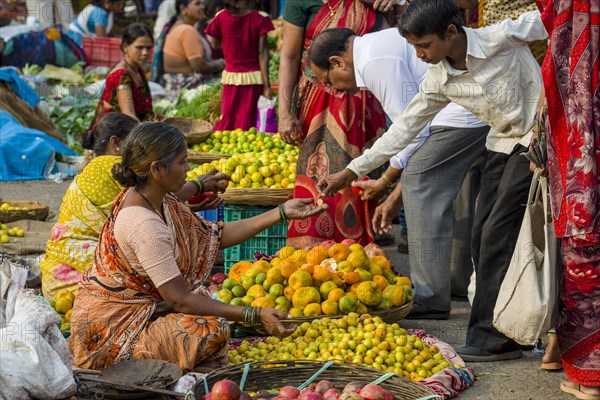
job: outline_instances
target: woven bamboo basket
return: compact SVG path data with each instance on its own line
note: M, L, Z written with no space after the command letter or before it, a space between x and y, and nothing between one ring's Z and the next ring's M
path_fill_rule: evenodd
M260 397L273 397L271 390L277 390L284 386L300 387L313 377L312 383L316 383L321 380L329 380L341 391L348 382L357 381L366 384L375 382L385 374L381 371L357 364L347 363L328 363L300 360L292 360L288 361L264 362L250 363L247 376L242 389L247 392L257 392ZM433 391L426 386L397 375L391 375L377 385L394 395L394 399L411 400L416 400L435 395ZM194 389L195 398L199 398L206 394L206 385L209 389L219 380L228 379L240 384L242 379L246 364L239 364L215 370L206 377L206 383L201 379ZM322 370L320 374L315 377L316 373ZM331 364L326 368L326 364Z
M201 143L208 138L213 131L213 126L207 121L181 117L171 117L161 121L176 127L183 133L188 145L192 145Z
M209 163L215 160L219 160L223 158L229 158L232 156L228 154L217 153L213 153L201 152L189 149L188 150L188 161L192 163L200 164Z
M293 198L293 188L228 188L221 196L223 197L226 204L248 205L261 206L276 206L285 202Z
M408 315L413 306L413 301L411 300L410 302L398 307L394 307L388 310L382 311L373 311L368 313L373 317L378 316L385 322L390 324L397 323ZM338 319L344 317L344 314L339 314L337 315L325 315L305 317L297 317L290 319L280 320L284 324L297 324L299 325L305 322L312 322L313 320L326 317L332 319ZM239 323L238 326L249 333L261 336L268 336L268 334L262 327L250 326Z
M48 216L49 208L45 203L34 201L26 201L8 200L2 201L0 198L0 202L7 203L11 206L21 208L16 210L0 210L0 222L7 223L23 219L44 221Z

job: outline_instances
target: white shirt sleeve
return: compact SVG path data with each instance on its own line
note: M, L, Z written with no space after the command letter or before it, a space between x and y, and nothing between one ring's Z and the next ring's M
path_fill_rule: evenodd
M517 20L508 19L499 23L502 30L508 39L517 45L521 45L525 42L548 39L548 34L542 21L540 11L538 10L522 13Z
M403 64L394 59L378 59L367 62L362 69L362 77L365 85L375 95L382 105L385 111L393 121L399 118L406 109L410 101L418 94L419 86L417 82L421 82L428 68L426 64L420 61L415 55L410 53L412 46L407 45L406 54ZM406 148L389 160L393 168L404 169L409 159L422 145L430 134L429 124Z
M433 118L436 114L450 102L444 95L439 92L441 85L433 79L429 71L420 86L420 92L410 103L400 118L396 120L384 135L376 141L374 145L360 156L352 161L347 168L351 170L360 178L383 164L411 144L411 143Z

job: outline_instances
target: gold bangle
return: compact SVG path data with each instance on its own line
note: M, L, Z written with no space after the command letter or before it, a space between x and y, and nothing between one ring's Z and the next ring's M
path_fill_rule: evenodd
M384 172L381 176L381 178L384 182L387 188L389 188L391 187L393 183L389 180L385 174Z

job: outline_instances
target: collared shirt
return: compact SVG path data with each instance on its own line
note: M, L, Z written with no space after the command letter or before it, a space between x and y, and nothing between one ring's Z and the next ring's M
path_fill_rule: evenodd
M488 27L477 29L464 28L467 39L467 71L458 71L445 62L430 66L420 86L420 92L410 103L405 111L382 137L360 157L352 161L348 167L360 177L381 165L409 145L421 130L450 102L455 102L470 111L477 117L491 126L485 146L491 151L509 154L517 143L528 145L542 85L540 68L527 46L527 42L546 39L548 35L542 23L539 10L522 14L516 22L509 19Z
M423 79L428 69L428 65L417 58L415 49L400 34L398 28L391 28L354 38L353 47L353 57L355 78L358 88L369 90L381 103L386 113L392 121L397 121L418 92L420 83ZM431 123L427 125L407 147L390 159L391 166L398 169L403 169L412 155L425 141L430 134L430 126L446 126L458 128L474 128L486 126L471 113L462 107L454 103L450 103L434 117Z

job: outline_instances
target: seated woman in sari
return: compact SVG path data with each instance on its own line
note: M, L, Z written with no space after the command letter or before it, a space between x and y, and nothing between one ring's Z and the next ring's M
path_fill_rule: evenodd
M176 0L176 15L165 26L156 43L152 69L152 80L161 83L169 93L175 94L182 89L192 89L216 77L225 68L225 61L221 59L212 60L212 47L194 26L198 23L208 19L206 12L208 0Z
M114 165L121 161L122 144L130 132L139 122L125 114L111 113L103 117L98 123L93 131L89 132L83 143L83 147L93 151L97 156L75 178L67 190L61 205L58 221L52 230L51 237L47 242L45 255L40 264L42 272L42 286L44 297L53 298L60 290L67 289L75 292L82 275L92 263L100 232L107 218L112 203L122 189L121 185L113 178L111 171ZM217 181L227 177L212 170L210 173L197 178L202 180L206 190L224 190L224 186ZM184 200L198 192L195 183L188 182L178 195ZM212 202L207 201L197 205L207 209L216 207L221 203L217 200Z
M186 143L181 132L169 125L161 123L142 123L134 129L126 143L122 161L113 168L114 177L125 187L113 204L109 218L101 233L93 265L83 277L75 302L72 315L70 347L76 367L100 369L117 362L129 359L160 359L174 363L187 371L199 366L215 366L227 363L228 340L230 335L228 321L243 321L262 326L272 335L282 337L291 334L295 328L282 326L279 318L288 318L288 314L275 309L232 306L210 298L203 284L209 274L219 249L242 243L282 220L306 218L324 211L327 206L315 206L312 199L295 199L263 214L249 219L225 223L210 223L194 214L170 192L180 191L189 170ZM171 308L165 316L154 315L159 302L164 302Z
M141 66L149 61L153 46L153 39L151 30L143 24L136 23L127 26L122 37L121 49L125 55L124 59L116 65L106 78L104 89L97 106L95 118L90 129L92 129L100 118L107 113L116 112L126 114L140 121L149 119L153 114L152 99L148 82Z

